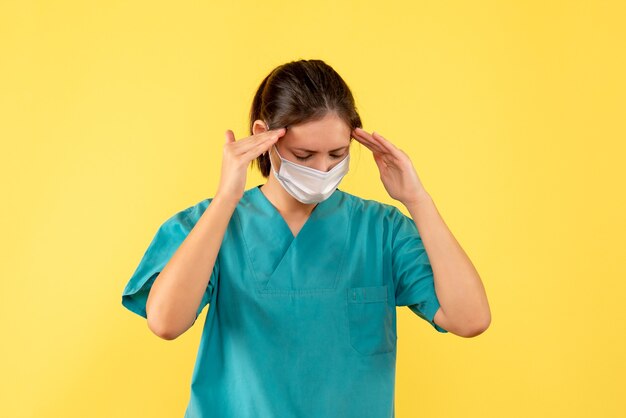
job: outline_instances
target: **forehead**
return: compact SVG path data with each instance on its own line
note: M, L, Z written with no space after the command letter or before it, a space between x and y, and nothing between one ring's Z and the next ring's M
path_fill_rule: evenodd
M350 127L342 120L333 114L329 114L322 119L315 121L311 121L296 125L289 126L285 134L281 139L287 147L295 149L299 148L314 151L318 151L323 152L345 147L350 145L351 133Z

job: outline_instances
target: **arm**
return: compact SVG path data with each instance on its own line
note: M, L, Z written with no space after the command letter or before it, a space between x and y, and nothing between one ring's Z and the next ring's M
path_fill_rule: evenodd
M268 150L286 132L285 127L274 130L265 130L237 141L231 129L225 132L220 180L216 194L200 218L154 281L146 302L146 314L149 328L156 334L165 339L174 339L191 327L195 321L197 312L209 282L225 232L234 211L245 190L247 171L249 163ZM262 124L260 120L255 126Z
M486 294L480 278L472 263L451 232L440 215L431 197L425 190L421 190L417 198L409 201L405 205L410 213L417 227L432 266L436 293L441 305L434 318L434 322L445 329L462 337L473 337L482 333L487 329L491 321L491 316Z
M469 337L475 336L485 331L490 323L491 317L486 295L480 278L473 265L441 218L430 195L426 192L408 155L378 133L371 134L360 128L356 128L352 131L353 137L371 150L381 175L381 180L390 196L406 205L418 230L433 270L435 291L441 306L433 318L434 322L441 327L460 336Z
M208 284L227 226L237 204L236 200L223 198L216 196L211 202L198 221L178 248L162 271L155 280L147 299L146 308L148 326L152 332L164 339L169 340L177 338L192 326L196 318L196 313Z

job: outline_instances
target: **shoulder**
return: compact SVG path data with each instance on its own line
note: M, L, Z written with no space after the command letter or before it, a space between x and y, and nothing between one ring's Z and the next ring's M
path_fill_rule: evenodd
M400 221L400 217L404 216L396 206L371 199L366 199L344 191L338 190L341 194L344 201L343 203L348 203L352 208L353 215L361 216L369 218L374 218L382 220L387 220L393 223Z
M161 228L179 227L185 230L190 231L197 222L212 200L212 198L206 198L192 205L183 208L171 215L162 223Z
M360 224L364 227L380 231L382 230L384 235L389 236L394 243L397 239L411 238L420 238L419 232L412 218L406 215L399 209L396 206L369 199L365 199L355 195L346 192L342 192L342 198L352 206L351 221Z

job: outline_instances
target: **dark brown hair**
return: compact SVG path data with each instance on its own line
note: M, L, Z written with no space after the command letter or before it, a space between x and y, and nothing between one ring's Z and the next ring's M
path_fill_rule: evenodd
M254 121L259 119L265 121L269 125L269 129L275 129L321 119L329 113L334 113L350 127L350 131L357 127L362 127L361 119L357 111L352 93L346 83L336 71L322 60L313 59L288 62L277 67L268 74L259 86L254 97L250 113L250 122L249 129L252 136ZM264 177L268 177L271 169L268 153L266 152L258 157L255 162Z

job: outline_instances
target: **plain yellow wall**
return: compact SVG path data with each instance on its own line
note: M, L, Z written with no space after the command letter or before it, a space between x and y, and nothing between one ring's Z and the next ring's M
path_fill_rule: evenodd
M471 339L441 334L406 308L399 308L396 417L623 417L626 338L625 197L625 5L619 1L499 1L267 2L43 1L3 0L0 4L0 161L2 212L0 417L183 417L206 308L192 329L174 341L161 340L149 331L144 320L121 306L121 292L160 223L176 212L215 194L225 129L232 129L238 139L247 136L247 118L255 88L274 66L296 59L323 59L344 77L354 94L366 131L376 131L407 152L445 221L478 270L488 292L493 321L486 333ZM370 152L355 141L350 172L341 185L344 191L404 208L386 194ZM248 188L265 181L256 171L249 170Z

